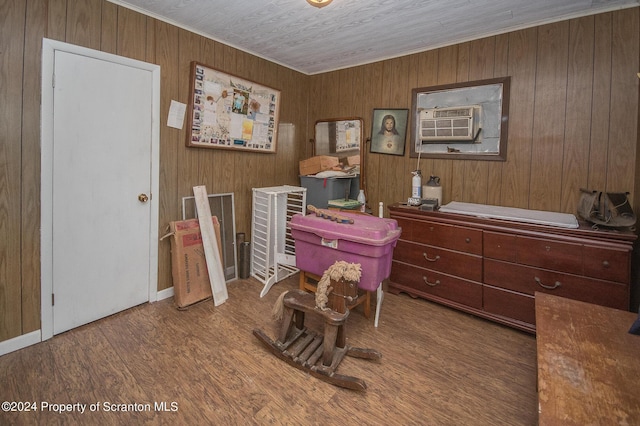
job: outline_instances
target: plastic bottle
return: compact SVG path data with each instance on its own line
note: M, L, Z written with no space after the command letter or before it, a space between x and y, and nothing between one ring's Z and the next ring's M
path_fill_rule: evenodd
M420 170L416 170L412 172L413 176L412 181L412 198L421 199L422 191L422 179L421 172Z
M365 194L363 189L360 189L357 198L357 200L360 204L361 202L360 210L361 212L365 212L366 210L366 199Z

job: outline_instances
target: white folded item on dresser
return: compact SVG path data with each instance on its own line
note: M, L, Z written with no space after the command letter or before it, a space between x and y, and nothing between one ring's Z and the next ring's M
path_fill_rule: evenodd
M442 206L439 210L446 213L454 213L485 218L491 218L515 221L520 222L547 225L568 228L578 228L579 226L576 216L572 214L535 210L481 204L460 202L454 201Z

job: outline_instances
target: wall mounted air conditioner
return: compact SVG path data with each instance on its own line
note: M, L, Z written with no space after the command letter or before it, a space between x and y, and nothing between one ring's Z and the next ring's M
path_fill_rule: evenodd
M481 121L482 107L478 105L423 109L419 113L419 133L422 143L437 143L445 141L472 142L478 141L479 133L481 129Z

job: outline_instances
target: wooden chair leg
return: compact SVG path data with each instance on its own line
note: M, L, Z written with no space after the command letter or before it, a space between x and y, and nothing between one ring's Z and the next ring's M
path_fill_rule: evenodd
M306 288L306 276L305 272L301 270L299 274L299 289L301 290L305 290Z
M364 299L365 297L363 311L365 318L370 318L371 310L371 291L365 291Z
M283 343L286 342L290 329L292 325L292 321L294 313L294 309L286 307L284 309L282 322L279 337L278 335L278 340Z
M338 326L325 323L324 331L323 352L323 362L322 360L324 366L331 366L333 359L334 351L336 347L336 343L338 332Z

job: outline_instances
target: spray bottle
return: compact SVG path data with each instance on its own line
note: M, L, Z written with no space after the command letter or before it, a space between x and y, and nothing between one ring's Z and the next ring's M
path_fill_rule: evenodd
M422 181L421 170L416 170L412 172L413 176L412 181L412 198L421 198L422 186Z
M412 194L410 199L409 197L408 204L411 205L416 206L421 204L422 180L421 171L418 169L412 172L413 177L412 178Z

